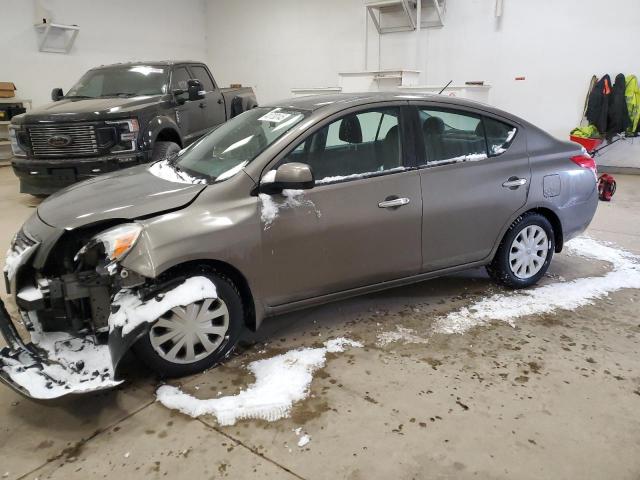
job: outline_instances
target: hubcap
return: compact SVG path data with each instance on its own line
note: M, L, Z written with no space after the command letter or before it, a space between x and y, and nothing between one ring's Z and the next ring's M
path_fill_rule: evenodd
M548 238L546 232L540 227L536 225L531 225L526 227L518 233L512 244L510 249L509 260L510 269L516 277L523 279L531 278L539 272L543 266L548 252Z
M186 364L198 361L213 353L222 343L228 330L229 324L229 313L226 305L223 300L219 299L208 299L190 304L185 307L178 307L174 308L158 319L149 332L150 341L155 351L164 359L173 363Z

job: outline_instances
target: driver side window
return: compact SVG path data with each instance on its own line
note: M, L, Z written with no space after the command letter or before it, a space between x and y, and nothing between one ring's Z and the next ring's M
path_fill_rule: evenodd
M178 67L174 69L172 77L172 89L178 89L187 90L187 82L190 78L190 75L185 67Z
M399 119L400 111L398 107L372 109L364 112L349 114L329 124L310 136L286 156L282 163L298 162L305 163L311 166L317 184L332 183L345 180L373 175L402 167L402 157Z

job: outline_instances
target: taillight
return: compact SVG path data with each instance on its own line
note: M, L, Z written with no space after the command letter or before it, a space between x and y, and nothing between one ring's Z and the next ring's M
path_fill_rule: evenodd
M597 179L597 166L595 161L590 155L586 154L583 154L571 157L571 161L583 168L587 168L593 172L595 178Z

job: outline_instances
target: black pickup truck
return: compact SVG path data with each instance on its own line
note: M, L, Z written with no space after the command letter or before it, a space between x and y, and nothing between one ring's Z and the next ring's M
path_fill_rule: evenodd
M20 192L37 195L47 195L78 181L141 163L162 159L186 146L226 120L258 105L252 88L219 88L205 63L192 61L149 62L122 63L90 69L65 95L59 87L52 91L52 103L13 118L9 129L14 157L12 161L13 170L20 180Z

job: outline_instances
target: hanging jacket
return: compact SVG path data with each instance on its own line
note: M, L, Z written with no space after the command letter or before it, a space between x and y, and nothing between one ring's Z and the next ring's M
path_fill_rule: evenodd
M611 91L611 84L609 75L604 75L594 86L589 95L586 116L589 123L595 125L599 132L604 134L607 130L607 121L609 102L609 98Z
M617 75L609 97L609 104L607 120L607 138L611 138L617 134L625 132L629 126L630 122L625 95L626 83L624 74Z
M594 125L589 125L582 127L578 127L572 130L569 135L582 138L598 138L600 137L599 133L597 129Z
M630 75L626 77L626 85L625 94L630 123L628 130L628 132L633 133L637 131L640 119L640 90L637 79L635 75Z

